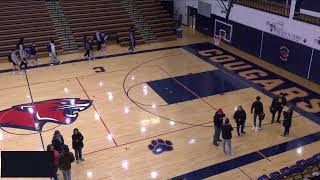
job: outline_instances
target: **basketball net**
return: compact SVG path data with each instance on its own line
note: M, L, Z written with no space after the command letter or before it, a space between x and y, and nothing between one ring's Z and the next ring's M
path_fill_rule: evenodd
M215 36L213 37L214 45L219 46L220 43L223 38L222 36Z

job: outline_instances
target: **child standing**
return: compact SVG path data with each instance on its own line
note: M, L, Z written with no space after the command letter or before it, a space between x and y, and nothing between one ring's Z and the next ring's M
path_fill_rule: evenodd
M35 43L33 43L31 48L29 48L30 53L31 57L33 60L33 64L37 64L38 62L37 53L37 49Z
M13 65L13 73L15 73L15 71L19 71L20 70L19 67L18 59L17 55L15 51L10 51L9 55L8 56L9 63L10 61Z

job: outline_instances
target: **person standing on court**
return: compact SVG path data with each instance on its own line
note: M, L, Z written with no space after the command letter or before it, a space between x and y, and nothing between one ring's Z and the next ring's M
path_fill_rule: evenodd
M107 50L107 41L108 37L105 33L101 33L102 40L101 44L102 42L102 52L106 52Z
M225 115L222 109L218 109L214 116L214 128L215 132L214 130L213 144L217 146L218 146L218 141L222 141L220 139L221 127L223 123L223 119L225 116Z
M59 152L55 150L54 149L53 145L51 144L50 143L47 147L47 151L53 151L54 159L54 171L55 173L53 178L55 179L53 180L58 180L57 174L59 162Z
M87 36L84 36L83 40L83 44L85 52L84 57L85 58L89 57L90 51L89 44Z
M237 109L234 114L233 118L235 119L237 126L237 132L239 137L240 135L240 130L241 128L241 133L245 134L244 130L246 118L246 113L244 109L243 110L242 106L238 106Z
M75 151L76 162L78 163L81 161L79 160L84 161L83 157L82 156L82 149L84 145L83 142L84 137L82 135L76 127L73 132L72 139L72 146Z
M283 135L281 136L285 136L289 135L289 131L292 123L292 118L294 106L292 105L290 105L287 111L283 112L284 118L283 125L285 129Z
M8 54L8 58L9 62L11 62L13 66L13 73L15 73L15 71L20 71L19 66L18 59L15 51L10 51L9 56Z
M264 114L263 105L261 101L259 100L261 100L260 96L257 96L256 99L255 103L254 101L251 107L251 114L253 113L254 124L253 129L253 130L257 130L256 122L257 116L259 120L259 128L257 129L261 130L262 128L262 121L264 118Z
M19 47L19 54L21 61L20 68L21 70L23 65L26 71L28 67L27 58L27 57L23 44L20 44Z
M30 49L30 53L32 60L33 58L33 63L37 64L38 62L37 50L36 45L37 44L33 43L31 48L28 49Z
M90 60L94 60L95 58L94 53L93 42L93 38L89 38L88 40L89 50L89 55L88 59Z
M101 48L102 40L101 33L100 32L96 32L94 35L94 39L96 40L97 44L97 51L100 52Z
M278 111L277 122L280 123L280 118L282 111L284 107L285 105L286 107L287 101L283 93L280 93L280 94L274 97L272 101L271 108L270 106L270 111L272 114L272 119L271 123L274 123L275 115Z
M56 130L54 133L52 141L52 145L54 146L54 149L60 153L64 152L63 151L64 146L65 148L64 139L62 135L61 135L60 131Z
M59 161L59 168L63 174L64 180L71 180L71 167L72 161L73 163L75 159L73 153L69 151L69 149L66 145L63 150L63 154L60 156Z
M135 31L134 27L131 27L129 30L129 41L130 45L129 43L130 46L128 50L131 52L134 52L134 50L136 46Z
M229 120L230 119L226 118L225 117L224 122L221 128L222 136L222 149L225 155L232 156L231 147L231 143L233 127L230 125ZM228 149L228 153L226 152L225 147L227 143Z
M55 47L55 41L52 39L48 45L47 47L49 54L49 55L51 58L51 65L56 64L57 64L61 63L58 58L57 55L57 53Z

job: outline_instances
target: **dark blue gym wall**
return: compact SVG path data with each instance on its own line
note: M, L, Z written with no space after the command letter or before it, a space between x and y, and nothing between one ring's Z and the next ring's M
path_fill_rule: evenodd
M317 83L320 84L320 51L315 49L313 54L313 58L311 59L313 59L311 68L310 75L309 79L312 81Z
M264 33L262 53L261 52L261 57L262 59L275 65L282 68L299 75L305 78L307 78L312 51L313 50L309 47L275 36L268 33ZM280 59L280 48L282 47L287 47L289 50L288 56L288 60L284 61Z
M301 9L305 9L310 11L319 12L320 14L320 1L318 0L303 0L301 4Z
M249 27L236 22L230 21L227 22L230 24L232 24L233 28L232 33L232 40L231 44L235 47L242 50L247 52L256 56L259 56L262 36L262 31L252 28ZM217 19L222 21L226 21L222 18L217 16L212 15L213 19L212 22L214 23L216 18ZM214 24L213 26L213 31L214 29Z
M230 44L237 48L242 50L255 56L260 57L260 49L261 51L261 58L266 61L271 63L281 68L289 71L307 79L308 75L309 68L312 52L312 48L303 45L268 33L264 33L262 42L262 31L258 30L242 24L235 22L229 20L227 23L231 24L233 26L232 33L232 40ZM196 28L198 31L210 36L213 36L214 32L214 24L216 19L226 22L225 20L226 19L211 14L211 20L208 18L201 15L197 15L197 19ZM320 84L320 72L316 70L320 65L320 52L315 50L314 52L313 61L311 69L310 80L319 84ZM280 59L280 47L286 46L289 50L288 61L284 61Z
M197 14L196 17L196 30L207 35L212 36L213 36L213 28L214 24L212 23L212 19L208 17L204 16L200 14ZM211 16L212 18L212 15Z

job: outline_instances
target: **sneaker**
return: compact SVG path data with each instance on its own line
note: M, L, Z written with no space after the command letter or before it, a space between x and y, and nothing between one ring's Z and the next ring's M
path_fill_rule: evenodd
M231 153L227 156L232 157L234 155Z
M252 129L255 130L256 128L256 126L253 126Z

